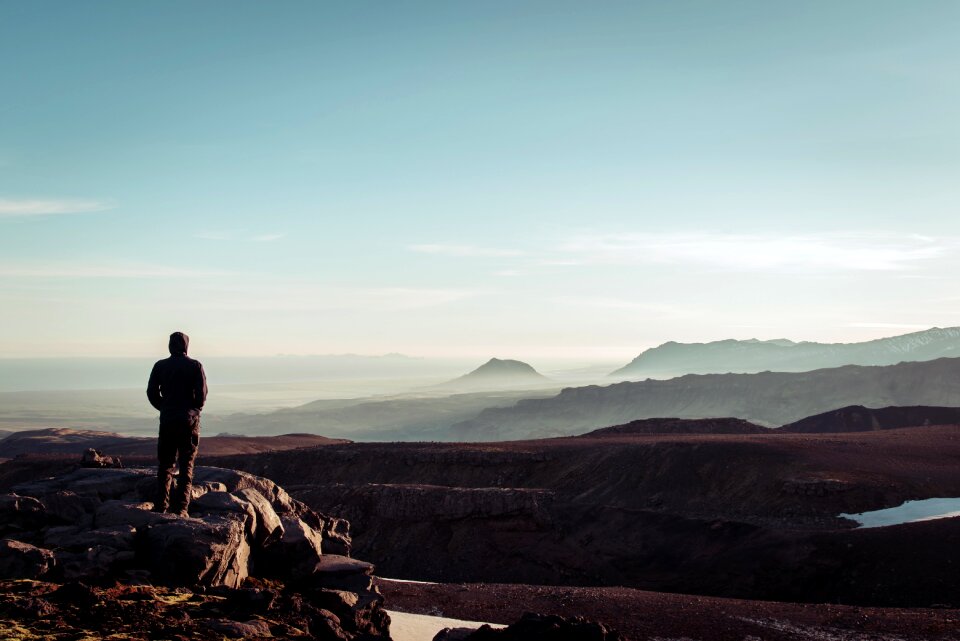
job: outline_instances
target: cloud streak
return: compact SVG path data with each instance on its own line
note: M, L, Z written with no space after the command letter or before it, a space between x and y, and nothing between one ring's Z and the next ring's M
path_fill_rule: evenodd
M833 271L893 271L909 269L921 263L945 256L957 243L918 236L900 236L877 234L830 234L784 235L683 233L632 233L616 235L612 234L585 235L564 242L557 248L556 255L542 260L544 265L688 265L739 271L823 272Z
M198 309L210 309L222 312L302 312L306 313L333 311L396 312L444 306L487 294L486 290L466 288L398 287L350 287L304 282L281 282L271 281L212 287L198 297L194 307Z
M8 218L87 213L102 211L111 208L111 204L103 200L80 199L8 199L0 198L0 218Z
M276 232L256 234L251 234L244 231L203 231L196 234L195 237L202 240L220 241L251 242L264 243L277 241L283 239L287 234Z
M59 279L68 278L101 279L158 278L190 278L224 276L231 275L231 272L215 270L204 270L180 268L161 265L90 263L86 264L59 263L42 265L16 264L0 264L0 277L25 278L46 278Z
M666 318L686 318L694 316L700 312L696 309L668 303L655 303L623 298L592 296L562 296L552 299L554 303L581 308L587 307L600 309L634 311Z
M429 244L408 246L409 251L456 258L511 257L521 259L519 263L497 275L518 275L525 272L515 267L562 268L592 266L634 266L668 265L680 267L752 272L811 273L846 271L906 272L935 260L950 257L960 246L959 239L884 233L819 233L788 235L772 234L740 234L697 232L668 232L664 233L584 233L569 237L549 247L525 251L514 249L455 244Z
M522 251L510 249L485 247L457 244L442 244L418 244L409 246L408 249L415 252L436 255L466 258L491 258L516 257L524 255Z

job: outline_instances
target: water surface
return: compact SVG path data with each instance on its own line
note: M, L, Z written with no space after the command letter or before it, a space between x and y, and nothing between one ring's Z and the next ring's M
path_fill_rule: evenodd
M856 514L841 513L839 517L851 519L859 523L861 528L885 527L886 526L960 516L960 498L932 498L928 499L907 501L899 506Z

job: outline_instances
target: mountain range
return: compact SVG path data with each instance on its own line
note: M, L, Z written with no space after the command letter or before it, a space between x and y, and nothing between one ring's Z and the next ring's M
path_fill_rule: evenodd
M960 406L960 358L943 358L924 362L909 362L888 366L846 366L799 373L779 372L774 373L687 375L672 379L623 382L607 386L590 386L564 389L555 397L521 400L510 407L484 409L477 417L453 425L448 435L456 440L483 441L572 435L608 426L625 424L639 419L660 417L691 418L735 417L770 427L782 425L816 414L851 405L882 407L898 405Z
M891 365L906 361L926 361L944 357L960 356L960 327L938 328L859 343L839 343L795 342L787 339L759 340L725 340L703 343L680 343L671 341L643 352L627 365L611 373L613 377L633 380L645 378L665 378L690 374L733 373L755 373L765 371L797 372L848 365Z

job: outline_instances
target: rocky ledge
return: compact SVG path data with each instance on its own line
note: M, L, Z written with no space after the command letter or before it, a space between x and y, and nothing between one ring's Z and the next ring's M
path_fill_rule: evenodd
M373 565L350 557L349 522L312 511L268 479L229 469L197 467L189 518L151 512L156 477L152 469L81 469L59 476L17 485L0 500L0 581L0 627L72 628L106 636L128 629L128 638L187 637L200 638L293 636L360 641L389 638L389 618L382 607L383 598L372 583ZM139 604L146 627L130 630L132 608L120 605L126 601Z

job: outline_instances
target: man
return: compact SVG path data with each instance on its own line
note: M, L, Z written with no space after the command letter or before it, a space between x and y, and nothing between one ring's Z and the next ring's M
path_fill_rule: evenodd
M158 496L153 510L160 512L170 512L186 517L190 499L194 461L198 450L200 425L200 414L207 396L207 384L201 363L187 356L189 338L181 332L174 332L169 339L170 357L156 362L150 375L147 391L148 400L160 413L158 448ZM178 461L179 467L176 489L171 497L171 488L174 466Z

